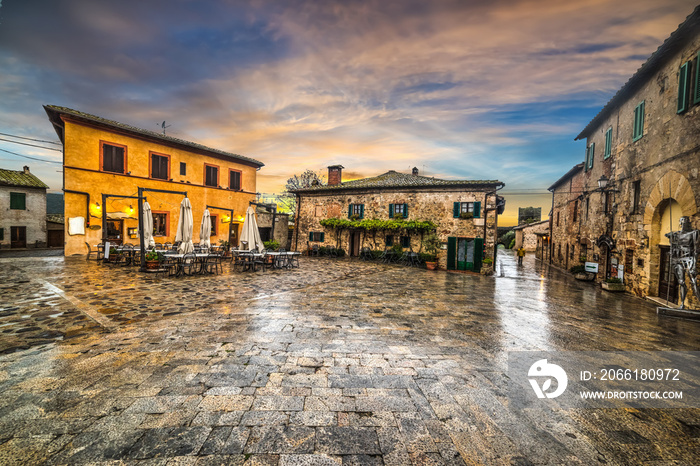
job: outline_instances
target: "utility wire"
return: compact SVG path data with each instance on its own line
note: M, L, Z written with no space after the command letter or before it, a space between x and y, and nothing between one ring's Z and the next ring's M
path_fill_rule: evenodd
M0 132L0 135L8 136L20 139L28 140L37 142L48 143L58 145L62 145L61 143L53 141L42 140L38 139L24 137Z
M24 155L16 153L3 149L0 148L0 151L4 152L21 157L23 157L28 159L35 160L47 163L53 163L62 164L62 162L60 161L54 161L46 160L29 156Z
M63 152L62 151L61 149L49 148L37 145L22 142L14 141L8 139L0 138L0 141L4 141L16 144L24 145L34 147L41 148L46 150L50 150L59 152Z

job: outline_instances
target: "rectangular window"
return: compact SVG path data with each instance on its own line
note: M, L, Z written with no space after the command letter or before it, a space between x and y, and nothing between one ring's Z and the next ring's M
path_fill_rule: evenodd
M634 214L638 213L640 201L641 193L641 180L638 180L633 182L633 198L632 213Z
M168 180L170 178L169 173L169 156L156 154L157 153L151 153L151 178L156 179Z
M606 131L605 136L605 142L604 159L608 159L611 155L612 149L612 127L611 127Z
M573 206L573 212L572 214L573 222L577 222L578 206L578 200L575 200Z
M684 113L688 108L688 99L691 87L691 62L689 61L682 65L679 71L678 90L677 109L677 113Z
M364 204L349 204L348 213L348 218L353 218L351 217L355 216L359 219L363 219L364 217Z
M402 248L410 248L411 246L410 241L410 237L408 236L401 236L401 244Z
M180 175L182 176L186 176L186 163L184 162L180 162Z
M22 193L10 192L10 209L15 210L26 210L26 194Z
M324 242L324 232L310 232L309 235L309 241L314 242Z
M644 129L645 105L645 101L643 101L635 108L634 115L633 140L636 141L643 137Z
M472 214L473 218L480 218L481 202L455 202L453 209L453 217L458 218L468 216L468 214Z
M218 166L211 165L205 164L205 186L218 187L219 185L219 173Z
M556 217L556 225L558 228L559 224L559 221L560 217L559 212L557 212Z
M107 143L102 142L100 147L102 164L101 170L107 172L120 173L122 174L126 172L126 146Z
M241 190L241 172L236 170L229 170L229 189L238 191Z
M211 226L211 230L210 234L213 238L213 236L217 236L218 224L218 215L210 215Z
M394 238L393 235L387 235L385 238L385 246L390 247L393 245Z
M168 236L169 224L168 220L169 216L169 212L152 212L154 229L153 230L153 236Z
M586 198L586 207L585 205L586 213L586 221L590 220L589 219L590 202L590 198Z

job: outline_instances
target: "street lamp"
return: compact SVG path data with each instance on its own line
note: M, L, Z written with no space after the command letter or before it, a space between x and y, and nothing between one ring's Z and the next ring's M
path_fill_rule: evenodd
M605 190L609 182L609 179L604 175L602 175L600 179L598 181L598 185L601 190Z

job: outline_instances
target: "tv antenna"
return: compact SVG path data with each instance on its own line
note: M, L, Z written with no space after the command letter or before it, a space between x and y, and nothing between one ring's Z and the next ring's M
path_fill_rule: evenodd
M162 128L163 133L164 137L166 134L166 132L165 129L173 125L166 125L166 121L163 121L160 125Z

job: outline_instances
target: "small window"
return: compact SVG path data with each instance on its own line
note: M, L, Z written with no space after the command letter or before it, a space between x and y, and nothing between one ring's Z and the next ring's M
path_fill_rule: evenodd
M607 214L611 212L611 203L612 197L610 191L605 191L604 194L603 198L604 204L604 213Z
M167 212L152 212L154 229L153 230L153 236L168 236L168 226L169 228L168 220L168 216L169 216Z
M385 238L385 246L390 247L393 245L394 239L393 235L387 235Z
M126 146L122 146L105 143L101 143L102 165L101 169L104 171L125 174L126 156Z
M211 165L205 165L205 186L217 187L219 186L218 167Z
M624 269L624 273L627 274L632 274L633 272L634 256L634 250L632 249L626 249L625 258Z
M641 193L641 180L638 180L633 182L633 198L632 213L634 214L638 213L640 201Z
M684 113L688 108L688 102L691 89L691 62L689 61L682 65L679 71L678 92L677 109L677 113Z
M241 172L236 170L230 170L229 173L229 189L238 191L241 190Z
M186 176L186 163L184 162L180 162L180 175L182 176Z
M349 204L348 213L348 218L352 218L353 216L357 216L357 218L362 219L364 218L364 204Z
M399 203L395 204L389 204L389 217L392 218L397 217L404 218L408 218L408 205L404 203Z
M210 215L211 227L210 237L211 236L217 236L218 232L217 233L218 226L217 228L218 222L218 215Z
M578 210L578 200L575 200L573 205L573 209L572 218L573 222L577 222Z
M309 241L312 242L324 242L324 232L310 232L309 235Z
M588 170L592 169L594 161L595 147L595 143L591 143L588 147L586 157L586 170Z
M585 205L586 213L586 221L590 220L589 219L590 203L590 198L586 198L586 207Z
M605 142L604 159L608 159L611 155L612 151L612 127L611 127L606 131L605 136Z
M455 202L453 208L453 217L458 218L468 216L468 214L472 214L473 218L480 218L480 214L481 202Z
M556 225L558 228L560 219L560 214L561 213L557 212L556 217Z
M645 101L643 101L635 108L634 115L633 140L636 141L642 138L644 131L645 104Z
M169 180L169 156L162 155L151 153L151 178L156 179Z
M15 210L26 210L26 194L22 193L10 192L10 209Z
M409 236L401 236L401 244L402 248L409 248L411 247L410 238Z

